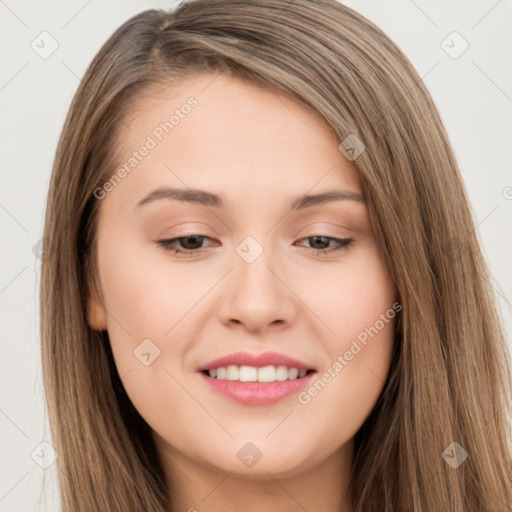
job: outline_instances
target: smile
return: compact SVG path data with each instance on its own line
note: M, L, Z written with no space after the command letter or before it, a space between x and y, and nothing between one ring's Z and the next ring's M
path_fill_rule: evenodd
M270 382L290 380L305 377L309 370L294 368L289 368L283 365L275 366L271 365L263 367L229 365L226 367L220 367L208 370L209 376L218 380L224 380L246 382Z
M200 367L199 371L201 376L211 389L235 401L248 405L263 405L276 402L298 392L310 382L316 370L303 362L284 355L272 352L256 355L245 352L241 352L217 359Z
M303 377L299 377L292 379L262 383L263 382L244 382L237 380L232 380L213 378L203 372L201 375L211 389L240 403L248 405L264 405L279 401L293 394L300 392L300 390L307 386L316 372L312 372Z

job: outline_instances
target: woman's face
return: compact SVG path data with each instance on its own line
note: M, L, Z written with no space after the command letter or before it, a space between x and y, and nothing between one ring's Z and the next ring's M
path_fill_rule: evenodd
M201 467L251 475L290 475L348 455L353 437L371 411L383 387L390 365L394 327L394 286L378 252L367 209L353 164L338 148L340 142L315 115L285 97L229 77L204 74L191 77L181 85L138 101L137 111L120 137L125 154L112 181L94 192L101 202L97 237L98 274L104 301L89 299L89 322L94 329L107 329L116 365L129 398L153 431L159 451L168 468L186 461Z

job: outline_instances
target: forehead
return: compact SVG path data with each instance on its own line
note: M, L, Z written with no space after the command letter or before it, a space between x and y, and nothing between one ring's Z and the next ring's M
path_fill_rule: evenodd
M242 200L254 200L263 197L281 199L303 194L316 187L323 188L337 186L360 194L358 177L352 165L338 149L339 141L333 131L320 117L304 106L274 91L222 74L204 73L192 76L173 86L160 86L135 102L126 121L128 127L121 130L118 141L122 149L118 168L125 167L126 171L122 180L109 195L109 199L123 195L123 201L135 204L142 195L159 186L201 188Z

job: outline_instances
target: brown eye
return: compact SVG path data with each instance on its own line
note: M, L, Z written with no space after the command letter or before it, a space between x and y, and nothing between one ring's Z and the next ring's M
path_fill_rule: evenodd
M353 241L353 239L340 239L332 237L320 235L314 235L316 236L307 237L301 240L307 240L312 241L310 249L311 248L314 252L322 254L330 253L340 251L348 248ZM336 242L334 248L328 247L331 242Z
M188 235L188 236L173 238L175 239L161 240L157 242L166 250L171 251L176 254L177 253L193 253L200 252L203 248L202 243L204 239L210 239L209 237L202 235Z

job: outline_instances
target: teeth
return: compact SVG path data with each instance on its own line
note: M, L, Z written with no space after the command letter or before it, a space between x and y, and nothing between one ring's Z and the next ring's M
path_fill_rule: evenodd
M276 376L276 380L281 381L287 380L288 378L288 370L286 366L277 366L275 372Z
M226 375L226 379L234 381L234 380L238 380L238 370L237 366L233 365L231 365L227 367Z
M258 369L258 382L274 382L276 379L276 367L274 366L267 366Z
M291 368L289 369L288 370L288 379L296 379L299 374L299 370L295 368Z
M300 371L296 368L289 368L283 365L273 366L272 365L260 368L249 366L244 366L230 365L226 367L221 367L208 370L210 377L220 380L227 380L245 382L271 382L288 380L292 380L306 376L307 370L302 369Z
M242 382L256 382L258 379L258 369L254 367L246 366L241 366L238 370L238 379Z

